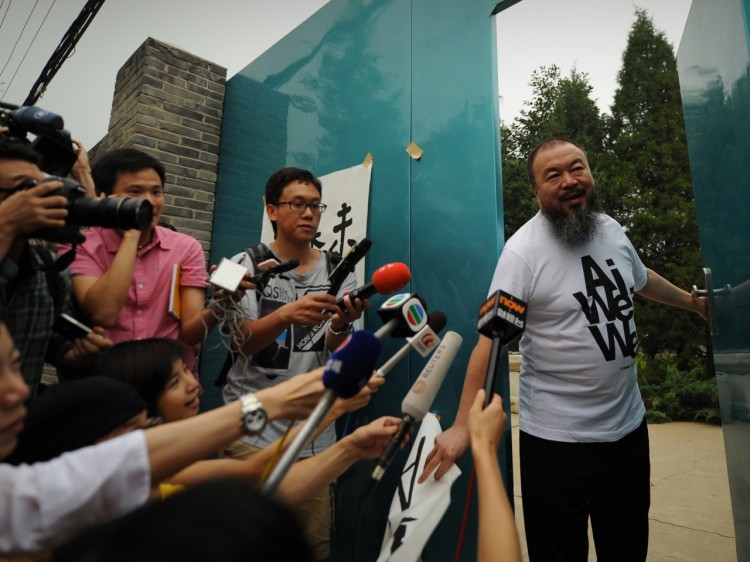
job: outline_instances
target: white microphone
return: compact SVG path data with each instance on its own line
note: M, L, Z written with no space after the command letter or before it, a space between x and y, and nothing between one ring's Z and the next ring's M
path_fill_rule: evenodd
M415 422L422 420L428 411L462 343L462 338L457 332L448 331L440 344L437 348L402 402L403 418L398 430L385 449L372 473L365 496L378 484Z
M425 358L428 354L440 344L441 340L438 334L445 326L447 322L447 316L441 311L434 311L428 314L428 324L412 337L407 337L407 343L384 363L381 367L376 370L375 375L383 377L389 372L403 359L407 356L412 349L416 349Z

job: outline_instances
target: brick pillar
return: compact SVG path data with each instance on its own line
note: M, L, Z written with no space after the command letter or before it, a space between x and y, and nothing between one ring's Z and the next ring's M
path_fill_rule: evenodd
M121 68L117 75L108 134L90 152L91 161L106 151L117 148L136 148L152 155L164 164L167 172L166 201L163 220L181 232L192 235L200 241L207 255L210 248L217 174L220 135L227 69L149 37Z

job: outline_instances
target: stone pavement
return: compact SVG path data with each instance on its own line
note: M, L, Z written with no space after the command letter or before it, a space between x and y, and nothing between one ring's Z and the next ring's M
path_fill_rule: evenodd
M648 561L653 562L673 561L688 562L728 562L736 560L735 537L731 507L722 430L720 426L686 422L674 422L649 426L652 472L651 476L652 490L650 517L650 536ZM524 560L528 560L525 545L520 488L518 454L518 415L514 413L511 418L513 432L514 490L517 526L519 530ZM593 542L590 538L590 561L596 560Z

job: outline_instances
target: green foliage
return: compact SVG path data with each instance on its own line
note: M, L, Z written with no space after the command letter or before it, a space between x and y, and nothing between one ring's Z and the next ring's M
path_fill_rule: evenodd
M615 93L607 140L607 156L603 164L607 183L605 200L608 212L621 223L645 264L679 286L689 288L695 284L701 284L701 259L678 77L674 53L663 32L657 31L644 10L637 8L618 76L618 87ZM705 324L697 315L667 311L662 304L640 300L637 305L636 314L642 352L651 357L664 352L677 352L680 367L685 368L689 359L706 347L707 334Z
M677 357L672 354L661 354L654 357L638 356L637 361L639 385L647 412L647 422L652 423L661 423L671 421L699 421L719 423L720 419L716 381L707 371L704 362L695 359L688 370L681 370L678 366Z

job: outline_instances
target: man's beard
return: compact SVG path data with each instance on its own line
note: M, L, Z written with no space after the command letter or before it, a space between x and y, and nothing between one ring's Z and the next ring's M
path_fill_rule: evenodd
M587 244L595 238L600 228L600 224L597 214L601 209L595 191L593 191L585 208L581 207L568 214L559 209L548 211L544 213L550 222L555 237L564 245L568 247L575 247Z

